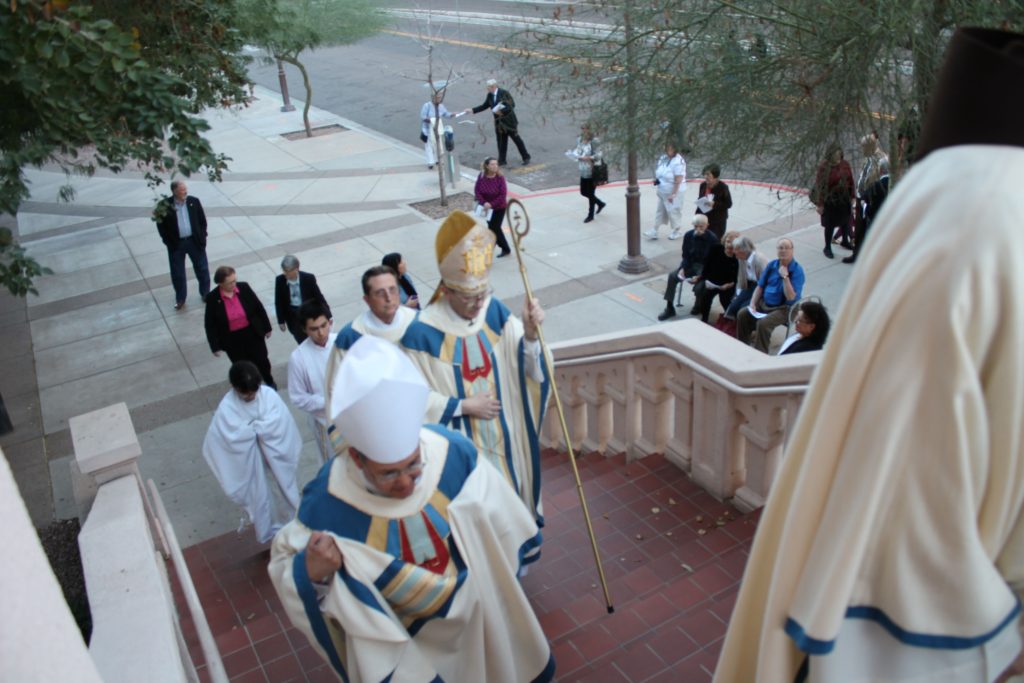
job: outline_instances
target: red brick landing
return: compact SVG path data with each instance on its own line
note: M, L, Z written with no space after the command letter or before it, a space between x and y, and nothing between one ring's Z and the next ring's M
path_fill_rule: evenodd
M708 495L659 454L626 465L624 454L607 458L592 453L579 459L580 471L615 609L611 616L606 610L570 467L564 454L548 451L543 455L545 528L542 558L522 581L554 649L559 681L701 683L710 681L757 523L757 514L742 515ZM298 631L291 627L266 574L267 548L256 544L250 531L240 536L233 532L188 548L185 557L232 683L313 683L338 680ZM203 662L195 631L175 586L185 636L197 665ZM199 666L201 680L209 681L205 666Z

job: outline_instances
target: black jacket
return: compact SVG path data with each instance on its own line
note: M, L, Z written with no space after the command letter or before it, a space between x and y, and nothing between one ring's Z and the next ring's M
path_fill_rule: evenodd
M719 239L712 231L706 230L698 235L696 230L691 229L684 234L682 248L682 261L680 267L687 277L700 274L708 254L716 244L720 244Z
M795 341L784 351L779 355L786 355L796 353L822 350L822 345L815 340L810 338L802 338Z
M704 262L704 267L702 271L702 278L718 285L725 285L731 283L735 283L737 279L738 267L737 258L726 256L724 244L719 243L712 246Z
M278 324L284 324L291 316L291 301L289 288L284 273L276 276L275 285L275 311ZM299 271L299 285L301 301L315 300L320 302L326 309L328 319L332 317L329 307L319 287L313 274Z
M499 88L493 93L488 93L483 103L473 108L473 113L478 113L486 109L492 109L497 103L505 105L500 114L493 113L496 131L513 135L517 134L518 122L515 112L515 101L508 91Z
M163 242L170 251L176 249L180 240L178 228L177 213L175 209L173 197L169 197L163 201L167 208L158 225L158 231ZM207 241L207 220L203 208L199 199L192 196L187 196L186 201L193 238L198 245L205 248Z
M208 295L206 301L204 326L211 351L215 352L224 350L227 338L230 332L226 310L219 287L215 287ZM244 282L237 282L237 294L254 333L264 337L271 329L271 324L266 311L259 299L248 284Z
M707 213L709 229L720 237L724 235L728 217L728 212L732 205L731 193L726 183L719 181L710 192L713 198L714 204L713 208ZM708 195L707 182L705 181L700 184L698 192L698 198ZM698 208L694 214L704 213Z

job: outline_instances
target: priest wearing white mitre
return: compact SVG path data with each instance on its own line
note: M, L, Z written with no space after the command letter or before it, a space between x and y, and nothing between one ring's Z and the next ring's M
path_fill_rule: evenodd
M812 381L761 518L714 678L717 683L865 682L987 683L1021 679L1020 597L1024 589L1024 243L1024 126L1024 35L981 29L959 29L952 39L917 147L920 158L885 202L852 277L828 346ZM981 192L950 192L966 178Z
M299 502L299 491L296 479L296 471L302 448L302 439L291 413L276 391L262 384L261 374L255 365L248 361L237 361L230 367L229 378L232 387L223 398L215 412L202 446L202 453L224 491L233 502L243 507L253 524L257 539L261 544L270 541L274 534L293 518Z
M471 443L461 435L436 425L422 426L429 391L421 375L397 346L369 335L355 342L338 368L330 412L338 428L346 435L347 449L324 466L316 478L306 486L296 520L281 530L273 542L269 573L289 617L344 681L407 683L491 681L505 683L553 680L554 664L549 645L516 577L522 563L540 543L539 529L496 470L480 458Z
M488 282L494 247L494 235L487 227L462 211L454 211L442 224L435 239L435 251L442 281L430 304L409 327L400 343L423 373L432 390L425 419L464 433L487 461L497 467L541 526L543 522L540 494L541 479L539 435L549 396L550 385L538 338L538 328L545 315L537 300L525 303L521 321L495 296Z
M340 331L333 342L326 369L327 383L325 394L326 404L330 404L338 367L347 352L356 341L365 335L375 336L397 344L418 313L414 309L401 305L398 274L391 266L377 265L364 272L361 279L361 284L367 309ZM344 435L332 425L328 425L329 438L334 452L344 448Z

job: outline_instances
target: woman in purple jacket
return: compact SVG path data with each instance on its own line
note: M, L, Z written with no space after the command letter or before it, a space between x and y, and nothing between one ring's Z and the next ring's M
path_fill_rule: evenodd
M496 244L501 250L497 257L509 256L510 248L502 230L502 225L507 205L507 187L505 179L501 173L496 159L488 156L483 162L481 174L477 178L475 186L475 197L478 204L491 212L488 222L488 227L496 235Z

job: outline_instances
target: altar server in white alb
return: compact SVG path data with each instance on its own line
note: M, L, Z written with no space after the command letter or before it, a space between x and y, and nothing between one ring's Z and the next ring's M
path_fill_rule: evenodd
M222 488L231 500L245 509L260 543L268 542L281 527L293 518L299 501L296 471L302 447L302 441L293 417L277 392L262 384L259 370L250 361L238 361L230 368L229 377L232 388L220 402L203 443L202 452Z
M809 389L759 525L715 675L717 683L861 682L984 683L1021 679L1020 595L1024 592L1024 241L1024 129L1021 125L1024 74L1024 35L978 29L960 29L953 37L917 148L921 157L889 197L860 256L831 339ZM964 177L984 192L950 192Z
M421 375L397 346L369 335L355 342L339 366L330 412L350 447L332 460L305 489L296 520L280 531L273 544L269 572L288 615L345 682L429 683L434 681L522 683L553 680L554 664L548 643L516 577L523 562L541 542L537 526L499 474L463 436L439 426L422 426L429 391Z
M288 389L291 402L298 408L306 413L323 462L327 461L333 454L327 434L327 420L325 408L325 378L328 361L336 336L331 330L330 312L320 301L311 300L303 303L299 308L296 316L298 325L308 337L290 354L288 370Z
M432 386L426 421L448 426L468 436L483 457L499 470L542 526L540 449L539 436L549 396L550 385L537 336L545 314L536 299L526 303L520 320L494 295L489 283L495 237L489 229L464 212L454 211L442 224L434 241L441 282L432 302L409 327L400 343Z

